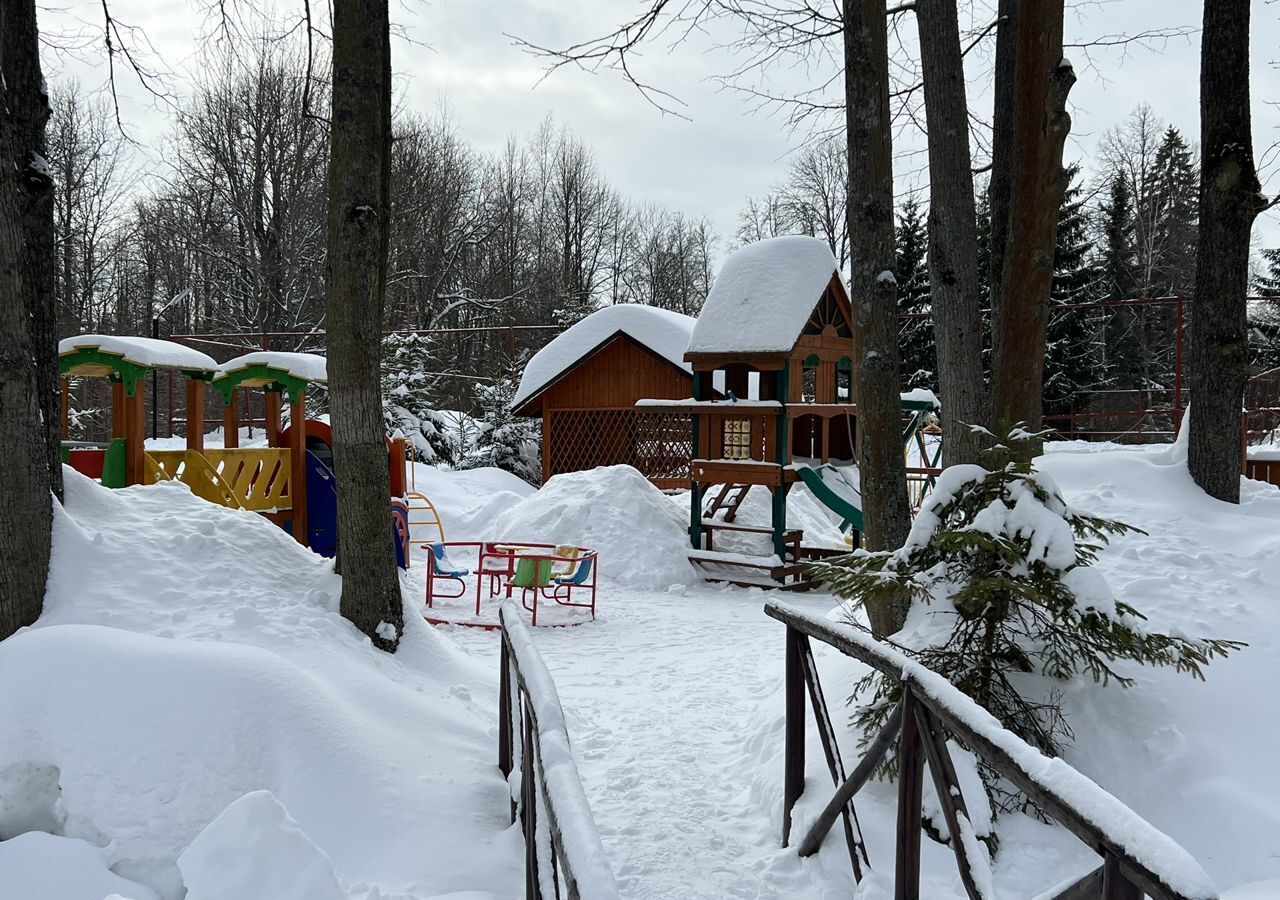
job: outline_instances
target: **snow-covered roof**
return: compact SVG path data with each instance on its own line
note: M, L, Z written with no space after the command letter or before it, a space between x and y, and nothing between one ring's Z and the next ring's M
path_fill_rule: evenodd
M242 355L222 364L220 373L215 380L227 377L233 373L254 365L263 365L307 382L320 383L327 383L326 357L309 353L266 351L256 351Z
M96 349L109 354L121 356L125 361L151 368L161 368L212 373L218 370L218 363L208 355L176 342L142 337L86 334L62 339L59 343L59 356L65 356L82 349Z
M619 304L600 308L556 337L536 353L527 364L513 403L517 408L550 385L592 352L620 332L688 373L692 369L683 359L697 320L685 315L655 307L633 304Z
M688 353L785 352L791 350L826 287L839 268L828 245L820 239L795 235L773 238L750 244L736 251L726 259L702 310L688 346Z

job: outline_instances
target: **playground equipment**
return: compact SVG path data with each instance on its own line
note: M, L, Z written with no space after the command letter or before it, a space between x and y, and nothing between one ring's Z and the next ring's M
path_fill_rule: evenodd
M62 379L64 459L76 469L112 488L170 480L182 481L201 498L229 508L250 510L265 516L321 555L333 557L337 549L337 498L330 427L326 423L305 418L306 387L326 380L325 359L314 354L253 352L220 365L202 353L173 342L146 338L85 335L61 341L59 366ZM145 449L143 422L145 375L154 369L180 371L187 379L186 448L173 450ZM80 376L108 377L112 383L112 441L105 445L69 442L69 378ZM266 392L267 447L240 447L236 391L258 387ZM219 394L223 402L223 448L204 447L205 385ZM408 567L409 505L398 498L392 502L392 524L400 566ZM393 498L404 496L404 443L400 440L388 442ZM289 427L280 429L282 397L289 397Z
M526 542L429 542L419 545L427 548L430 564L426 577L425 606L435 610L435 601L459 599L467 593L466 580L473 571L450 560L450 553L476 553L474 620L455 620L436 614L425 617L433 624L457 624L493 628L497 623L482 621L482 591L487 582L489 599L499 595L509 599L519 590L522 606L531 613L531 624L538 625L539 600L550 600L558 606L589 609L591 620L595 618L598 563L596 551L584 547ZM589 599L580 602L574 598L585 593Z
M691 417L690 506L690 558L711 580L800 590L815 586L807 577L807 561L841 551L803 546L803 532L787 527L787 496L794 483L803 482L817 500L840 517L842 530L862 530L862 517L856 489L845 481L832 460L855 461L861 453L857 426L858 392L853 363L858 354L848 296L829 247L818 239L790 235L748 245L728 257L697 321L684 357L693 369L693 399L680 401L642 400L636 405L647 410L687 414ZM713 549L716 530L769 534L773 556L753 557ZM737 509L752 486L761 486L771 493L771 523L768 529L734 524ZM903 447L909 446L938 404L929 392L913 392L900 398L906 418ZM705 510L710 488L721 486Z

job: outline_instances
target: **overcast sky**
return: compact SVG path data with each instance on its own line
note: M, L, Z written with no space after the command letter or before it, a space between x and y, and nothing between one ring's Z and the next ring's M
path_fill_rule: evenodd
M560 46L601 33L636 12L643 0L400 0L391 12L407 38L394 41L393 64L403 105L427 114L447 102L462 137L480 150L497 150L510 134L528 135L547 114L571 125L594 149L602 170L628 199L654 202L711 220L722 239L732 237L745 197L764 193L783 177L790 154L807 136L787 129L782 115L758 111L741 93L721 88L712 79L733 69L735 57L718 47L733 34L721 26L678 46L658 40L635 62L641 77L681 98L684 118L661 114L615 74L563 70L542 81L543 63L513 46L509 33L543 45ZM1193 143L1198 135L1198 33L1141 48L1068 50L1080 80L1071 93L1073 125L1066 158L1087 161L1099 137L1144 102ZM1251 55L1255 150L1268 195L1280 189L1280 1L1255 0ZM199 36L207 27L202 5L188 0L111 0L112 12L120 21L140 27L157 50L156 66L172 74L172 84L179 93L199 57ZM1202 7L1191 0L1093 0L1076 4L1067 17L1067 44L1164 27L1198 26ZM167 112L132 81L121 78L122 116L139 143L154 147L167 128ZM90 88L106 79L101 52L92 43L73 57L49 58L53 76L74 75ZM62 11L45 11L41 26L70 29L81 19L81 30L92 41L101 6L88 0L63 0ZM832 75L832 63L772 71L769 87L779 94L820 82ZM985 60L974 53L970 105L984 115L990 104ZM1255 227L1255 244L1280 246L1280 211L1274 210ZM899 159L899 192L920 188L919 156ZM279 17L297 17L301 3L276 0ZM919 137L902 134L895 149L919 148Z

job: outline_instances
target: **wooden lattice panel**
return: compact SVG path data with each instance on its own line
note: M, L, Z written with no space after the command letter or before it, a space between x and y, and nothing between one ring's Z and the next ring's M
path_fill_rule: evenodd
M553 410L550 414L550 428L545 442L550 474L587 470L600 466L625 464L633 466L648 478L663 486L687 483L689 476L689 462L692 455L690 415L686 413L649 411L632 409L593 409L589 410Z

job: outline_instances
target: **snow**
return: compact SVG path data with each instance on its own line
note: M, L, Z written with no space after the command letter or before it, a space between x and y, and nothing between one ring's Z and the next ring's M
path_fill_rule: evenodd
M82 900L45 891L55 874L125 880L93 887L86 900L240 896L280 875L284 858L317 877L321 898L336 883L344 900L511 900L522 895L522 838L508 823L508 788L495 767L498 635L473 628L427 628L419 617L421 565L407 572L406 633L395 657L377 652L337 614L338 582L331 568L258 516L205 504L176 482L109 491L68 470L66 510L56 513L54 562L46 611L38 624L0 644L0 893L36 868L41 900ZM864 900L890 897L897 785L873 780L856 798L873 870L856 889L838 827L815 858L781 848L784 630L761 612L766 592L704 584L686 563L688 495L665 496L624 466L554 478L539 492L497 469L450 471L414 466L418 489L435 499L453 540L517 538L586 544L601 551L599 617L578 627L538 629L531 636L555 682L569 739L547 751L566 776L573 759L619 893L637 900L859 896ZM1170 846L1104 798L1112 795L1191 853L1228 900L1280 897L1280 771L1274 766L1273 696L1280 665L1280 489L1245 481L1239 507L1206 499L1173 451L1053 446L1039 464L1073 507L1145 529L1117 537L1096 564L1117 595L1148 614L1151 629L1249 640L1250 646L1206 668L1206 680L1118 663L1137 682L1129 691L1078 680L1057 684L1076 737L1065 759L1095 785L1038 756L1027 765L1108 822L1125 821L1124 838L1145 852L1162 853ZM999 897L1032 897L1097 867L1097 856L1064 830L1020 814L1004 814L995 825L1002 843L990 873ZM844 699L866 668L817 643L814 650L847 767L858 757ZM821 746L809 721L806 790L795 809L795 829L805 831L831 794ZM963 898L950 848L925 840L921 895L936 900ZM788 500L790 523L831 536L832 518L797 486ZM823 621L843 615L831 595L815 592L786 599ZM955 758L977 835L985 812L971 791L970 765ZM764 491L749 493L738 521L768 517ZM215 862L238 847L245 868Z
M828 284L837 274L837 264L828 245L818 238L794 235L773 238L750 244L732 253L725 261L700 314L688 345L688 353L785 352L791 350Z
M410 490L419 492L430 499L440 515L447 540L489 541L497 536L495 524L505 512L536 493L534 488L514 474L493 467L459 470L448 470L420 463L410 463ZM436 540L430 529L423 529L423 534L411 533L412 540ZM411 521L420 521L425 514L417 511L415 502L411 501Z
M688 558L687 523L664 495L633 467L620 465L553 476L540 490L497 517L495 538L502 540L578 545L598 552L600 577L628 587L660 589L697 580Z
M133 900L157 900L156 893L145 886L123 878L111 872L104 859L103 851L87 841L57 836L42 832L29 832L0 843L0 878L3 884L3 895L12 900L99 900L111 896Z
M692 317L655 307L632 304L617 304L599 309L558 335L531 357L524 370L512 406L517 409L530 398L539 393L604 343L618 334L624 334L686 372L693 372L683 358L696 322Z
M247 792L270 791L349 884L352 899L386 895L425 898L468 889L478 898L512 898L520 882L520 838L507 825L506 786L493 764L496 680L492 666L479 667L407 607L406 629L395 657L377 651L337 613L339 583L330 565L260 516L207 504L176 481L111 491L66 468L66 510L56 508L53 564L44 614L37 625L0 644L0 773L55 768L57 791L31 789L22 818L30 823L42 797L61 798L45 817L59 834L97 844L112 872L147 885L165 900L178 900L184 888L177 860L207 826Z
M338 877L328 856L314 844L270 791L253 791L236 800L200 832L177 860L187 891L185 900L222 900L233 897L237 900L346 900L348 894Z
M59 342L59 355L64 356L77 349L96 348L106 353L122 356L126 361L150 368L165 368L212 373L219 371L218 363L208 355L175 342L142 337L87 334L63 339Z
M926 388L916 388L909 391L901 393L900 398L902 402L919 402L928 403L935 409L940 409L941 405L934 392Z
M255 351L237 357L222 364L218 379L253 365L262 365L280 371L307 382L320 383L327 383L327 365L325 357L317 354L273 351Z
M602 900L619 897L616 884L594 823L590 805L581 783L554 680L537 650L532 634L521 618L520 607L513 601L506 601L501 617L508 627L507 635L527 691L528 701L533 710L538 736L538 752L546 794L556 817L565 854L570 863L581 896Z

